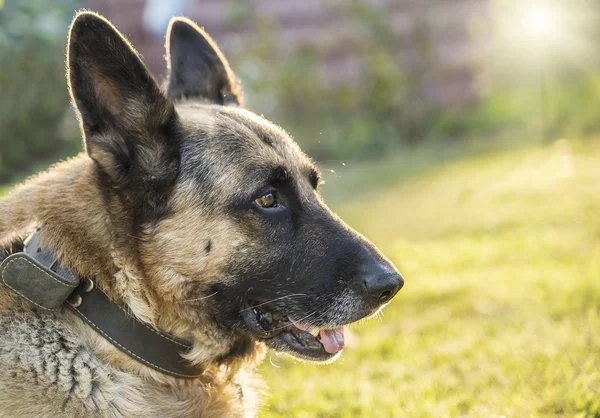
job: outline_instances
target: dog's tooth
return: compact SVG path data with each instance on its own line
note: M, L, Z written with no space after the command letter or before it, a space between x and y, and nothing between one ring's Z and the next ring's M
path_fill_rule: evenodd
M317 337L318 336L320 331L319 328L314 327L310 329L309 332L313 337Z
M257 308L253 308L253 310L254 314L258 316L260 313L260 312Z
M263 316L263 317L267 322L271 323L273 320L272 314L269 312L265 312Z

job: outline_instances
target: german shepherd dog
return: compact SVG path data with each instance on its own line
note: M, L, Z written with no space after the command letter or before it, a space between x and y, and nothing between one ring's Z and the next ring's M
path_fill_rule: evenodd
M85 143L85 152L25 182L0 201L0 262L22 251L31 232L39 228L41 247L55 255L57 262L80 277L90 278L111 302L126 308L133 319L156 331L190 342L190 348L176 355L201 370L194 378L177 377L152 368L99 333L65 304L53 312L42 308L0 284L0 416L5 417L221 417L255 416L257 409L257 383L252 373L268 348L309 362L328 363L339 357L344 345L344 326L370 316L387 304L404 284L396 268L368 240L350 228L325 205L318 192L320 172L283 129L244 109L241 89L229 65L211 37L186 18L173 18L167 34L168 81L160 88L128 41L105 18L88 11L77 14L70 29L67 51L67 74L69 89Z

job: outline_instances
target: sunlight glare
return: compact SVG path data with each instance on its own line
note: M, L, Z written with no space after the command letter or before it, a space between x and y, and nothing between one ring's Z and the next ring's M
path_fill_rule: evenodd
M532 35L541 36L546 36L550 34L555 30L556 22L554 18L547 8L543 7L540 7L529 10L526 17L526 22L527 28Z

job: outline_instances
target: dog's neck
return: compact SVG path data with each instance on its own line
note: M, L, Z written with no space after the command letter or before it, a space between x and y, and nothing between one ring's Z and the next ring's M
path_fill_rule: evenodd
M43 245L55 252L62 262L70 267L75 267L80 274L94 277L100 272L111 272L110 237L106 223L107 217L99 190L90 185L95 184L94 178L97 174L92 160L83 154L68 161L58 164L50 171L34 177L15 189L6 197L0 201L0 243L4 244L29 234L35 225L43 225L45 230L43 237Z
M131 255L116 251L115 239L128 240L136 237L115 236L109 211L118 212L119 208L111 207L98 185L100 180L98 171L93 161L85 153L57 165L49 172L36 176L14 190L0 202L0 248L8 248L28 235L37 224L42 227L42 245L54 253L63 265L74 270L82 277L91 277L116 301L127 304L134 314L141 320L155 325L180 337L194 341L194 347L188 358L197 363L202 363L207 368L218 367L228 349L221 344L215 344L204 332L201 339L175 318L167 315L157 315L159 302L146 286L142 286L143 274L136 268L135 261L130 259ZM157 373L130 359L81 323L81 331L90 345L104 357L124 368L161 378ZM124 243L120 242L118 248L125 248ZM258 348L256 356L263 352Z

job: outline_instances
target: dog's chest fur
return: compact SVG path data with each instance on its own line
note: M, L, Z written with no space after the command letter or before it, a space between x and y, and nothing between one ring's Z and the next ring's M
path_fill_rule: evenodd
M251 392L234 381L220 385L213 380L211 385L203 385L201 380L179 382L172 386L115 369L95 357L74 330L70 326L63 314L25 312L0 315L0 417L7 417L182 417L241 416L254 409L251 405L244 405L243 391ZM247 400L252 399L248 392ZM1 411L10 411L7 415Z

